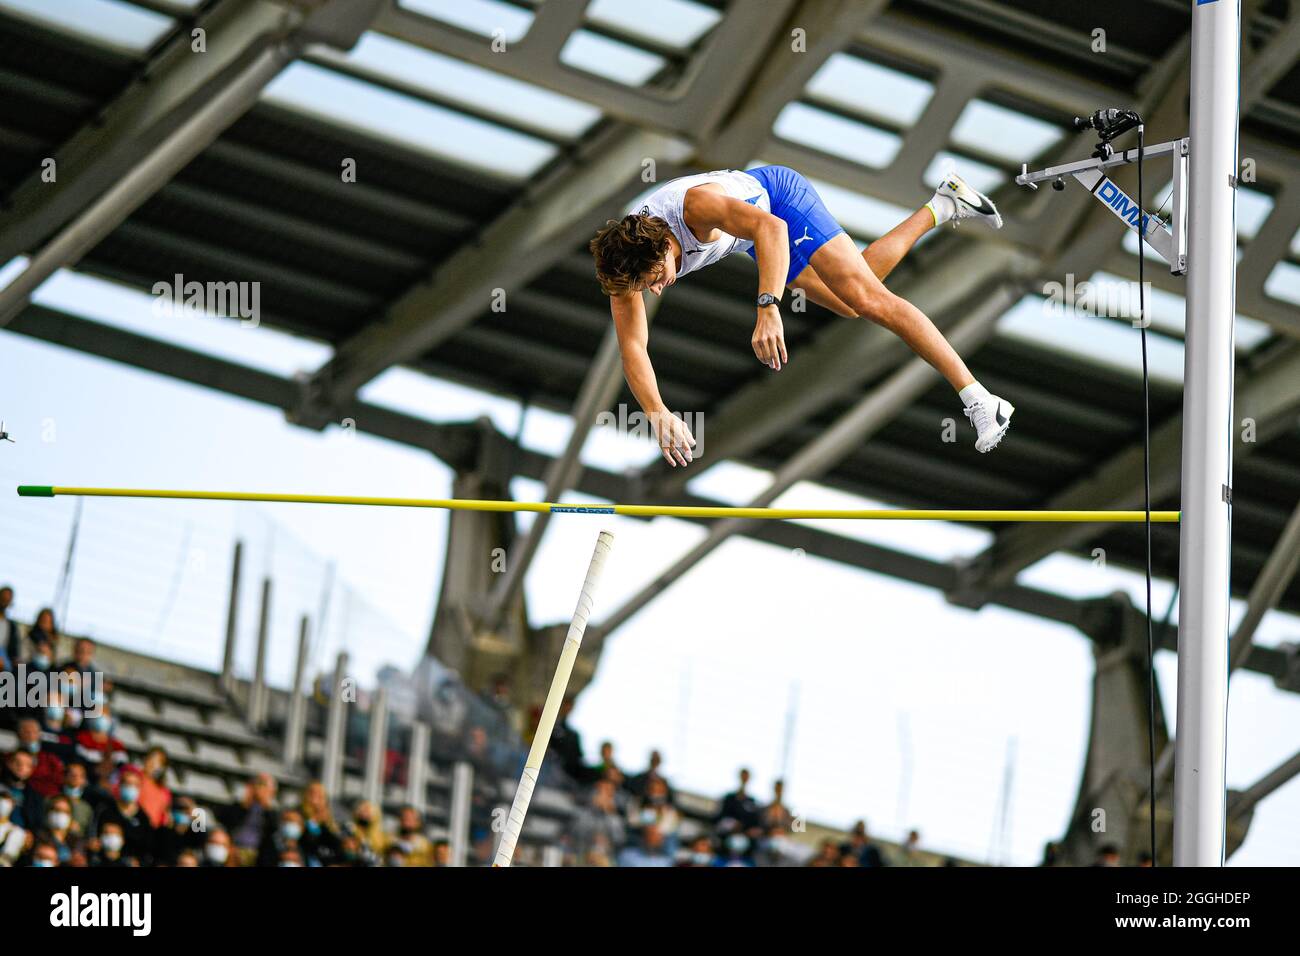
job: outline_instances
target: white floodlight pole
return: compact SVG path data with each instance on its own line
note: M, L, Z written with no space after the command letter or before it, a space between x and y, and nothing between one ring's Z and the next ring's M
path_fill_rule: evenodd
M1225 836L1225 789L1234 363L1235 272L1235 192L1237 184L1240 33L1240 0L1192 0L1190 131L1189 242L1181 490L1180 599L1174 813L1174 863L1179 866L1218 866L1223 864Z

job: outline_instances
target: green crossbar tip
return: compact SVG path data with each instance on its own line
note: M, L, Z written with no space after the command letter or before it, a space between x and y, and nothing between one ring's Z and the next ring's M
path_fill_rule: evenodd
M53 486L24 485L17 486L17 493L20 496L33 497L55 497L54 493Z

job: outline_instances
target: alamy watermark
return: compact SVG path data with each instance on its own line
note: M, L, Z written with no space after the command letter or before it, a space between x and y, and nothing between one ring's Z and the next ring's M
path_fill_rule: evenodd
M155 297L152 307L153 314L160 318L176 318L209 315L239 319L244 327L257 327L260 323L260 281L201 282L194 280L188 281L179 273L170 281L159 281L153 285L152 292Z
M620 433L657 442L658 438L650 417L641 411L629 411L627 404L620 403L617 407L617 411L602 411L596 416L595 425L603 427L613 427ZM683 422L690 431L695 440L695 444L691 448L692 459L700 459L704 454L704 414L700 412L672 413Z
M1114 280L1095 282L1084 281L1076 283L1074 274L1066 273L1065 282L1051 281L1043 286L1043 314L1060 316L1073 311L1097 317L1120 318L1130 319L1135 328L1150 324L1149 309L1152 297L1151 281L1142 283ZM1148 309L1148 316L1143 320L1143 299Z
M88 672L90 678L88 687L83 672L48 671L40 669L28 669L26 662L19 662L13 671L0 671L0 708L33 709L45 710L51 707L62 707L80 710L85 718L96 718L103 715L103 706L106 699L104 673L99 671Z

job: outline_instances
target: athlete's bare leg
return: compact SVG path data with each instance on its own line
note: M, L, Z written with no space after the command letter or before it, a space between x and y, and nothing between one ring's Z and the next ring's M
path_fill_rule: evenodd
M897 334L910 348L938 371L958 392L976 380L963 361L928 317L911 303L888 290L867 263L847 234L841 233L822 245L811 257L809 265L829 293L853 315L866 318ZM802 272L795 283L805 278Z

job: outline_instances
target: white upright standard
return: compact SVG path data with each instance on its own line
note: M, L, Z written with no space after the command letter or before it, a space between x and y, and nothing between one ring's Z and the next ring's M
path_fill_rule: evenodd
M1180 599L1174 815L1174 863L1178 866L1221 866L1225 845L1225 788L1234 362L1235 274L1235 194L1238 173L1239 50L1241 21L1239 0L1192 0L1190 135L1189 242L1181 490Z
M613 542L613 533L600 531L579 598L542 711L534 737L494 860L493 867L509 867L517 844L557 717L593 606L594 594Z

